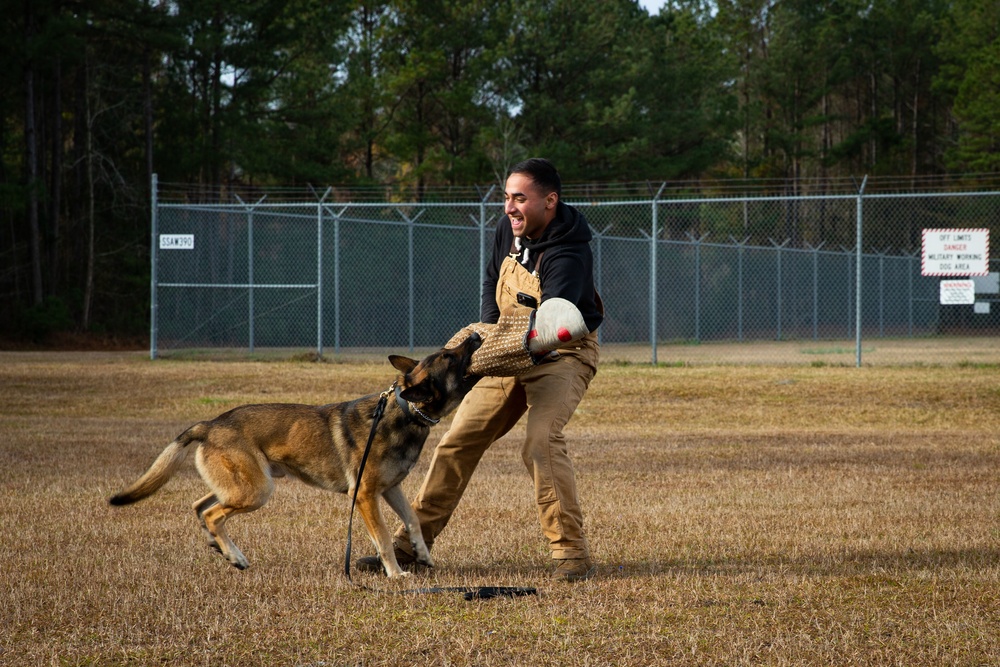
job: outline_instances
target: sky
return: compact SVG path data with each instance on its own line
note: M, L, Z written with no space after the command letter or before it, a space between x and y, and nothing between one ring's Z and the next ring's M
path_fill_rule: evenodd
M666 0L640 0L639 4L644 8L652 15L658 14L660 8L664 5Z

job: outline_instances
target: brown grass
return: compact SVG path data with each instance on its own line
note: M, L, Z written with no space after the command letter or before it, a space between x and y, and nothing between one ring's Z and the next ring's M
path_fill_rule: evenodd
M518 457L519 430L489 451L451 525L435 545L436 571L403 584L357 575L365 583L391 591L411 586L484 584L538 586L538 597L469 602L454 594L405 596L367 592L351 587L341 575L348 499L284 480L267 508L231 522L231 533L253 564L239 573L204 546L189 504L204 492L190 461L160 493L134 507L110 508L105 498L140 474L167 442L188 424L248 401L330 402L384 389L393 378L388 362L321 364L296 361L147 361L142 353L0 353L0 520L0 665L690 665L996 664L1000 651L1000 430L1000 384L996 360L856 368L833 365L690 365L658 368L624 363L605 364L568 430L591 540L601 567L598 578L568 587L547 582L548 555L535 519L531 486ZM406 486L412 496L429 459L427 452ZM356 527L355 550L368 551L363 529Z

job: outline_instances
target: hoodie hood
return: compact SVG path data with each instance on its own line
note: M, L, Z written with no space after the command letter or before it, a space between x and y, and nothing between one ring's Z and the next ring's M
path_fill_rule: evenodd
M552 246L566 244L589 243L592 238L591 230L584 216L575 208L559 201L557 205L556 215L546 228L541 237L535 241L525 238L521 239L522 243L534 254L541 252Z

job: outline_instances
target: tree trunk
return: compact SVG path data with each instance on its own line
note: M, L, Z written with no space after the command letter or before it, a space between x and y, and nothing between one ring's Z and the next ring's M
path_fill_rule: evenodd
M72 106L73 120L71 156L71 176L69 181L70 195L67 202L68 208L68 242L70 260L67 264L67 278L76 285L81 276L81 261L85 256L85 241L82 227L85 223L85 142L87 122L86 113L87 75L86 68L78 65L75 69L73 85L73 102Z
M145 186L148 196L147 201L151 201L153 193L147 189L151 187L153 171L153 120L151 78L151 50L147 40L143 50L142 76L143 118L145 141L145 161L146 165ZM148 0L146 4L147 11L151 11L151 6Z
M64 156L63 141L61 79L61 58L57 58L55 63L52 119L53 123L51 145L51 182L50 191L51 199L49 227L49 289L51 293L56 293L58 288L61 238L60 230L61 220L61 207L62 177Z
M876 130L878 126L877 122L878 118L878 85L877 74L873 65L869 73L870 91L870 100L869 121L872 129L871 130L869 144L870 153L869 158L869 166L873 167L877 164L878 158L878 138Z
M375 49L377 20L367 4L363 4L362 9L363 51L365 59L364 64L364 75L366 85L370 86L370 90L365 94L362 106L363 115L362 124L362 134L365 144L365 174L369 181L374 180L374 149L377 124L374 96L375 78Z
M28 206L32 276L32 302L37 306L43 302L41 235L38 212L38 163L35 112L34 71L34 61L29 57L25 70L26 99L25 112L25 139L27 170ZM26 48L30 51L35 29L34 21L33 0L27 0L25 9L26 23L25 39Z
M89 331L95 267L94 239L95 233L95 197L93 151L93 115L90 102L89 71L87 71L87 84L85 88L85 112L86 118L85 161L87 196L86 272L82 316L82 330ZM85 71L89 65L89 58L85 57L84 64Z
M225 29L223 12L220 4L216 11L213 22L213 33L217 40L212 54L210 92L211 97L210 106L210 163L212 188L221 198L222 166L220 158L222 151L221 106L222 88L222 67L223 63L222 42Z
M912 149L911 168L911 176L915 184L919 169L919 116L921 73L921 60L918 57L914 75L914 89L912 105L911 136Z

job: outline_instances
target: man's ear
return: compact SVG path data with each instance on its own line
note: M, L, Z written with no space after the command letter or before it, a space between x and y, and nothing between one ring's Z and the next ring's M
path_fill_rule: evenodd
M546 197L546 209L552 209L557 205L559 197L556 192L550 192Z

